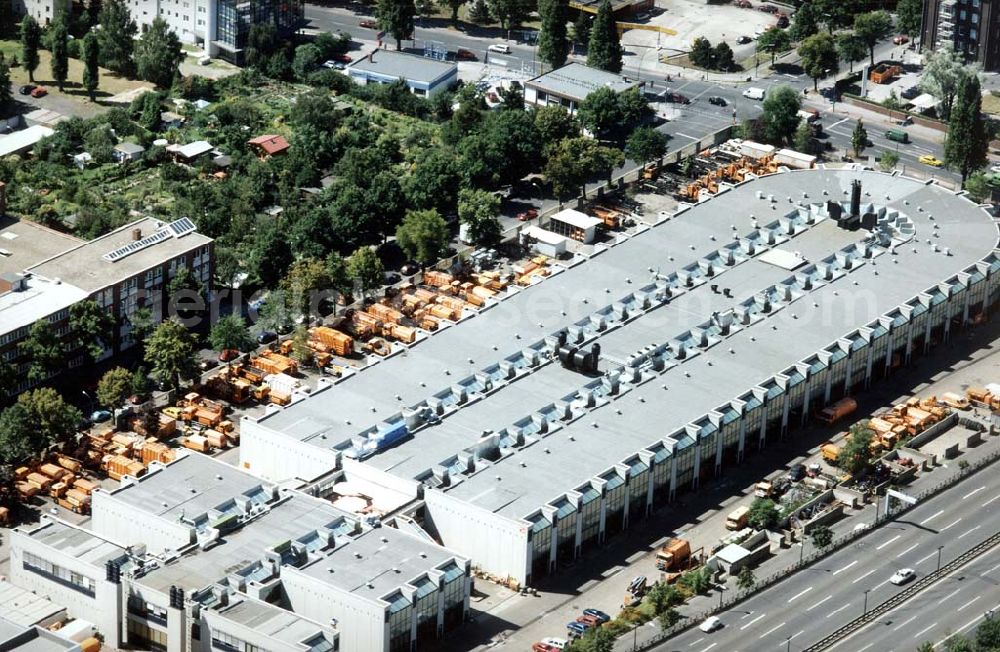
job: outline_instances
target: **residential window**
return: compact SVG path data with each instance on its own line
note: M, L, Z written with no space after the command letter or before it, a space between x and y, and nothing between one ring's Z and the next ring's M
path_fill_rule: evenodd
M160 652L167 650L167 636L165 632L152 628L147 624L139 621L133 618L127 618L128 622L127 626L130 644L140 646L145 645L154 650Z

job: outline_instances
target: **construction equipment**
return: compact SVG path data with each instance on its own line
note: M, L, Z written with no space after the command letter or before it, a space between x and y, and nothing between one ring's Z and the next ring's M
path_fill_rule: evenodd
M818 412L817 417L820 421L828 424L832 424L846 416L852 414L857 408L857 402L852 398L847 397L840 400L831 405L824 408Z
M298 366L296 361L273 351L265 350L257 357L250 359L250 364L254 367L263 371L267 374L295 374L298 370Z
M902 67L897 65L888 64L884 63L880 63L869 71L869 80L874 83L881 84L890 83L903 72Z
M354 341L350 336L330 327L322 326L309 329L309 346L318 352L325 353L333 353L339 356L349 356L354 354Z
M749 514L749 507L745 506L740 506L727 515L725 523L725 527L730 530L741 530L746 526Z
M704 563L704 555L702 547L692 552L690 544L687 540L679 538L672 538L656 552L656 568L665 573L664 578L669 584L675 581L681 574L699 566Z
M969 387L966 391L966 396L971 404L977 406L986 408L990 410L1000 410L1000 392L992 392L990 388L974 387Z
M827 443L821 446L821 453L823 460L831 464L836 465L839 459L839 455L841 449L832 443Z
M968 399L958 394L951 392L947 392L941 395L940 400L941 403L949 407L960 410L966 410L970 408L970 403Z
M767 481L762 481L754 484L754 495L759 498L765 498L770 497L773 493L773 486L771 482Z

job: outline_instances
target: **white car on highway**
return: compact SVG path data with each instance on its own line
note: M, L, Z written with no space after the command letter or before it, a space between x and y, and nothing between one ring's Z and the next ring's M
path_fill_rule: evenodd
M914 579L916 575L915 571L911 568L904 568L896 571L890 579L890 582L895 585L902 585Z
M566 647L568 643L565 639L553 637L542 638L541 643L552 646L557 649L562 650Z
M502 54L511 54L511 47L507 44L495 43L488 46L488 50L491 52L494 52Z
M710 616L699 625L700 630L706 633L710 633L723 627L722 621L717 616Z

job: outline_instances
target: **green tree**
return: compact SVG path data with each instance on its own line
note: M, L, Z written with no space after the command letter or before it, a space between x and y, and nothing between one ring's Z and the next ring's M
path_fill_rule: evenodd
M817 153L821 148L818 142L815 138L811 127L807 122L802 121L797 128L795 134L793 143L795 150L807 154L817 155Z
M839 467L851 475L855 475L870 466L872 458L871 443L875 434L873 430L869 427L867 422L860 422L850 427L848 437L839 452L837 461Z
M854 33L846 32L836 35L836 43L837 53L840 60L849 63L849 71L853 73L853 63L864 59L867 49L865 45Z
M479 25L483 25L489 23L492 19L489 6L485 0L473 0L467 14L469 19L473 22Z
M45 446L68 439L74 435L78 425L84 417L79 410L65 401L61 395L54 389L45 387L22 393L18 398L17 403L25 407L30 415L33 424L38 429L41 440Z
M751 504L749 508L748 519L748 524L755 529L769 529L777 525L779 518L779 511L773 500L765 498L756 498Z
M677 609L670 607L659 613L657 617L660 627L665 630L669 630L680 621L681 616Z
M729 44L724 41L720 41L713 49L713 66L715 69L728 72L736 69L736 64L733 52Z
M304 258L292 264L280 285L286 296L290 308L298 315L303 315L309 320L316 316L324 301L330 296L324 293L332 292L331 281L327 264L314 258Z
M572 38L575 43L581 46L587 46L590 38L593 18L588 12L582 11L577 11L577 16L572 25Z
M124 405L133 392L133 374L122 367L114 367L105 373L98 382L96 393L96 397L100 405L116 410Z
M578 137L580 133L580 126L576 118L560 106L552 105L534 109L534 120L539 136L543 150L564 139Z
M247 326L242 317L237 314L231 314L221 318L213 325L209 334L209 342L213 350L220 352L229 349L240 351L247 351L253 348L254 342Z
M756 584L756 578L752 570L749 565L744 565L740 570L737 576L737 584L738 588L745 591L753 588Z
M34 383L40 382L62 369L65 361L65 348L61 339L48 320L38 320L32 326L27 337L21 342L20 349L30 362L27 372L27 379Z
M0 60L0 114L6 109L13 99L10 86L11 82L9 65L4 61Z
M131 382L131 388L132 394L140 400L144 400L148 398L150 385L148 374L144 366L140 366L132 373Z
M32 416L28 409L18 402L0 412L0 465L17 465L28 460L42 449L45 445L35 424Z
M568 6L567 0L538 0L538 11L541 21L538 39L538 56L553 68L558 68L564 65L568 56L569 44L567 32Z
M702 37L698 37L693 41L689 57L692 64L701 68L710 69L714 67L714 51L709 39Z
M458 162L451 149L443 147L430 147L423 150L418 156L412 171L403 184L407 197L412 205L417 208L436 208L441 213L446 214L455 210L460 180Z
M970 198L979 203L984 203L991 197L993 187L988 177L983 173L979 172L970 175L966 180L964 188Z
M193 336L178 320L170 319L159 324L146 341L144 358L155 378L175 389L179 388L182 380L187 380L196 377L198 372L196 345Z
M647 599L652 607L654 614L658 615L670 608L684 602L684 598L680 591L673 585L661 581L654 584L647 593Z
M299 45L296 49L292 64L292 69L295 76L299 81L306 81L311 73L318 68L324 59L319 47L311 43Z
M5 398L14 391L21 380L16 367L11 363L4 361L0 361L0 402L4 402Z
M293 319L293 314L288 298L283 290L279 289L268 294L265 301L259 309L254 329L258 332L268 330L276 332L287 332L291 327Z
M71 306L69 322L70 329L74 336L82 347L91 362L96 361L113 343L113 330L115 322L113 318L106 309L101 308L95 301L89 299L77 303Z
M975 645L966 636L959 634L953 634L944 641L944 652L977 652Z
M801 108L801 95L789 86L779 86L770 90L763 101L763 119L767 139L774 144L781 144L792 141L800 119L798 113Z
M981 652L994 652L1000 648L1000 620L991 614L977 626L975 637L976 645Z
M622 50L611 6L610 0L603 0L593 22L588 46L587 65L618 74L622 68Z
M544 175L552 185L554 193L562 199L581 191L586 182L597 177L608 177L613 169L624 162L624 156L620 150L602 146L592 139L582 137L562 140L550 150L548 159L544 167Z
M396 230L396 240L400 247L409 257L424 265L437 261L446 251L450 240L450 236L447 224L435 209L410 210Z
M397 50L401 50L401 41L410 37L414 30L414 18L416 11L414 0L378 0L376 11L377 20L380 28L390 34L396 41Z
M981 108L982 99L979 78L975 75L967 75L960 80L948 123L948 130L945 137L944 162L950 168L960 173L963 185L970 174L986 165L989 139Z
M919 34L922 21L923 5L923 0L899 0L896 7L897 19L897 25L902 33L914 36Z
M926 641L917 648L917 652L935 652L935 648L934 644L928 641Z
M625 147L625 154L630 159L641 164L660 158L665 154L667 147L667 136L651 127L643 126L635 129L627 139Z
M792 39L798 41L803 41L819 32L820 15L818 13L814 4L809 2L803 2L794 14L789 31Z
M136 23L132 18L126 0L104 0L101 4L98 22L101 26L97 33L101 65L123 76L130 77L135 73L135 65L133 57L134 39L138 31Z
M370 290L380 287L384 281L384 267L376 253L369 247L361 247L355 251L348 257L346 265L348 274L365 296Z
M968 76L978 74L978 68L973 65L966 66L963 54L946 45L934 52L928 53L925 57L923 70L918 82L919 89L934 96L939 99L941 103L938 108L939 118L948 121L960 81Z
M277 28L272 22L260 22L251 26L247 36L247 45L244 51L247 66L259 68L266 65L268 60L278 47Z
M52 77L56 81L59 91L63 90L68 74L68 37L67 12L63 11L58 13L48 31L48 37L51 50L50 64Z
M309 333L307 328L304 324L300 324L293 329L291 355L299 364L307 365L313 363L313 351L309 344Z
M832 72L836 72L839 66L837 51L833 37L825 33L817 33L803 40L798 49L798 53L802 59L803 70L814 80L814 91L818 90L818 79Z
M30 15L26 15L21 21L20 30L21 54L21 62L28 74L30 82L34 83L34 72L38 67L40 60L38 52L41 44L41 31L39 26L35 19Z
M820 525L813 529L810 534L811 539L814 546L821 549L825 548L831 544L833 539L833 531L828 526Z
M490 15L500 24L502 29L506 31L519 24L528 18L535 7L531 0L487 0Z
M450 10L451 14L450 18L453 26L457 27L459 22L459 10L466 2L466 0L440 0L441 7Z
M879 160L880 169L885 172L890 172L894 170L898 164L900 159L899 155L891 151L883 151Z
M179 73L179 65L185 59L179 38L163 19L157 16L135 45L134 55L137 71L140 78L154 83L158 88L169 89Z
M87 90L90 101L95 103L96 99L96 92L99 86L100 81L99 64L99 44L97 34L90 30L83 39L82 51L83 69L82 85Z
M855 157L860 157L867 146L868 142L868 135L863 123L863 119L858 119L858 120L853 131L851 140L853 152Z
M326 276L332 289L341 294L349 294L351 290L351 280L348 273L345 259L338 252L332 252L324 261Z
M775 59L778 53L788 50L791 45L791 38L786 30L776 27L772 27L763 33L758 39L756 43L756 52L769 52L771 56L771 66L773 67L775 63Z
M878 41L886 37L892 29L892 18L886 11L880 10L866 13L856 14L854 21L854 34L869 48L870 64L874 66L874 48Z
M622 120L617 94L613 89L602 86L590 92L580 104L577 111L577 118L584 127L597 137L603 136L620 125Z
M286 233L276 223L268 222L263 227L258 229L249 257L251 262L249 269L253 270L252 279L257 285L267 287L275 287L287 268L292 263L292 254Z
M494 247L499 244L501 236L501 228L498 218L500 211L500 200L497 195L489 191L474 189L463 189L459 191L458 206L458 215L461 223L467 226L469 239L478 247Z
M692 592L698 596L707 592L711 585L711 571L706 565L699 568L685 573L678 579L678 583L686 587Z

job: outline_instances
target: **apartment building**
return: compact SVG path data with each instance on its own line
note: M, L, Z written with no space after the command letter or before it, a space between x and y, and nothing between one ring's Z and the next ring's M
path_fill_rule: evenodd
M19 346L37 320L48 320L63 339L67 350L67 367L83 365L85 358L81 344L72 338L68 321L73 304L90 299L105 309L115 322L112 339L100 358L110 357L134 345L131 318L140 307L149 308L154 325L169 315L170 303L166 291L169 282L183 266L189 268L195 279L211 293L214 251L211 239L196 232L194 224L185 218L167 224L151 218L143 218L89 242L47 228L36 223L0 216L0 359L16 366L23 380L13 393L24 391L33 384L24 377L29 363Z
M964 54L968 62L980 64L986 71L1000 71L1000 0L924 0L921 40L924 48L934 50L949 46Z

